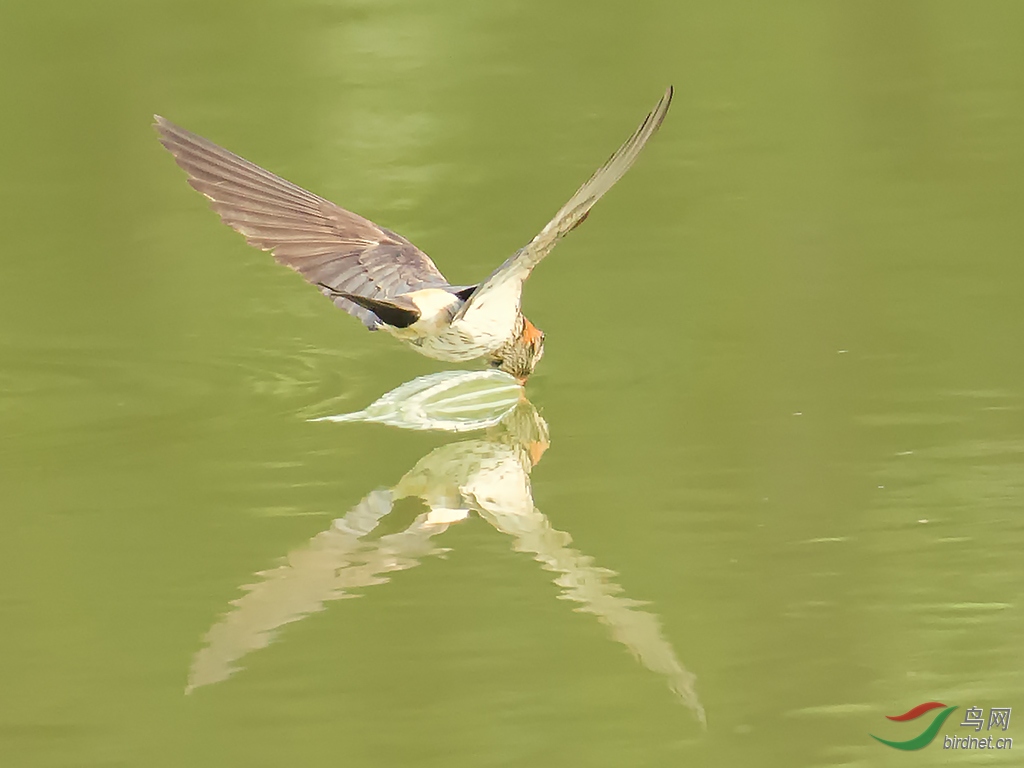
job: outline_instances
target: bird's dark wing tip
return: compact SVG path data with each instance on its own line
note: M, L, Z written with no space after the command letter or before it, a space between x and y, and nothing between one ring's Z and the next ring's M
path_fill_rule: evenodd
M396 328L405 328L415 323L421 316L419 308L410 300L400 296L387 299L370 297L334 289L321 283L321 288L326 288L330 295L343 298L371 312L383 323Z
M661 100L664 104L664 111L666 112L671 104L674 94L674 87L670 84L667 88Z

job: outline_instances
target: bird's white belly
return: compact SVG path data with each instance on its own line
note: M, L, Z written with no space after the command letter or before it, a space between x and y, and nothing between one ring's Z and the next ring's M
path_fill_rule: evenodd
M405 329L388 329L393 335L409 344L423 354L434 359L456 362L466 362L488 355L498 350L506 340L485 336L479 336L472 333L470 329L448 325L429 333L415 333L415 325Z

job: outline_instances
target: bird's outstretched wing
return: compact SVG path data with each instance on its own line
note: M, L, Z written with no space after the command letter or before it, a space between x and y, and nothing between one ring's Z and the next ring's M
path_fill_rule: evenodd
M629 170L650 138L655 134L667 114L674 92L670 86L652 111L633 134L588 181L584 183L546 226L526 245L509 258L481 283L463 306L455 319L465 318L475 312L492 312L489 303L506 304L510 293L515 293L532 270L555 246L566 234L584 221L593 205ZM519 286L509 286L514 280Z
M386 299L425 287L447 287L447 281L429 257L405 238L291 183L197 135L179 127L157 115L154 124L161 141L188 175L190 185L207 197L224 222L244 236L250 245L272 252L278 262L292 268L316 286L339 307L362 320L370 329L379 326L379 320L369 310L333 293L331 289L372 298Z

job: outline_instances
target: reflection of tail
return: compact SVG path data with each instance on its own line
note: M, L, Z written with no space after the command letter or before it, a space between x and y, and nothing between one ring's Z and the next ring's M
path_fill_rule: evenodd
M563 598L582 604L577 610L593 614L610 629L613 639L627 647L642 665L666 678L670 688L695 715L702 725L706 725L705 713L695 690L696 677L682 666L670 644L662 634L658 617L636 608L641 603L620 595L622 588L611 580L615 572L594 565L592 559L570 547L570 534L552 528L547 518L538 510L519 512L479 508L482 515L497 528L515 539L515 550L530 553L547 569L561 575L554 582L563 589Z
M432 524L422 515L404 531L369 542L361 541L391 509L392 497L389 491L374 491L342 518L335 520L331 527L312 538L306 545L289 554L285 562L276 568L259 573L260 580L245 588L247 593L232 603L233 609L205 635L206 646L194 656L185 692L225 679L240 668L235 663L248 653L269 645L279 627L321 610L326 601L357 596L349 590L387 582L385 574L415 567L421 558L438 551L429 542L430 537L444 530L448 526Z

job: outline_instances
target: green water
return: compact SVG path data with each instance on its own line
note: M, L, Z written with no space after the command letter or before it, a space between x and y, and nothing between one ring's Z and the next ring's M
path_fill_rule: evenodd
M1024 521L1024 217L1024 6L1011 2L542 3L538 2L8 2L0 6L0 232L0 766L792 766L1020 764L1024 720L1010 719L1017 752L943 751L942 735L977 735L959 724L966 707L1016 707L1024 719ZM307 418L362 409L396 385L445 368L365 329L221 224L154 138L150 115L158 113L412 239L458 284L478 280L530 237L628 134L671 82L677 94L667 121L634 168L528 281L523 307L547 336L546 352L514 422L471 434L409 431L374 423L308 423ZM930 747L908 756L871 739L912 739L931 718L896 724L884 719L928 700L959 706Z

